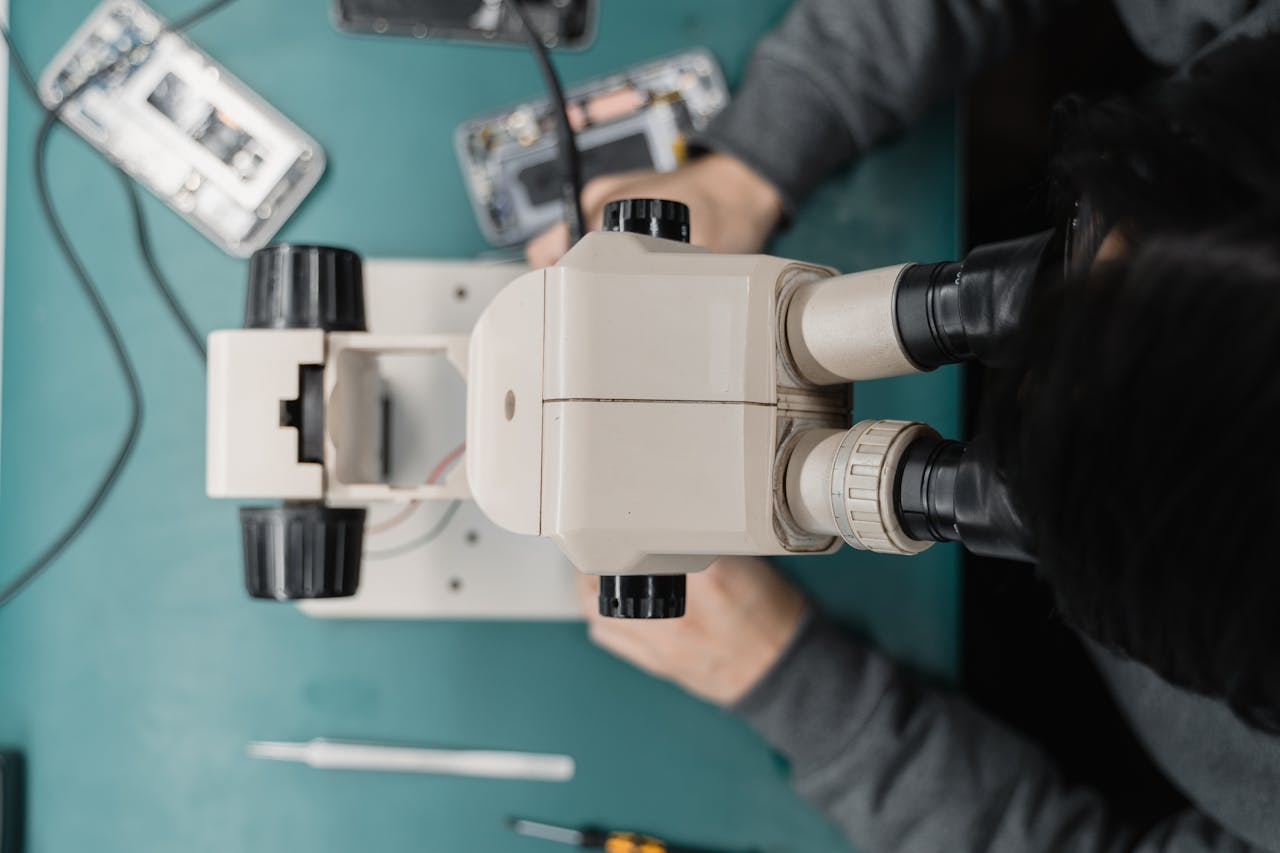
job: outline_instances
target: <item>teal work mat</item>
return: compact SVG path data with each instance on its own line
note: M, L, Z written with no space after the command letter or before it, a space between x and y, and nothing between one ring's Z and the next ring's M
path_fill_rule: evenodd
M148 283L135 251L122 189L105 164L70 133L59 132L50 150L54 195L76 243L104 291L139 366L148 408L138 452L100 515L50 571L0 614L0 742L24 749L30 762L29 851L311 851L549 852L548 843L515 838L500 823L506 815L628 827L728 850L829 851L842 848L837 833L788 789L785 767L743 724L593 649L579 624L331 622L310 619L289 607L249 601L242 592L236 506L203 496L204 386L202 371ZM192 38L319 140L331 158L327 175L280 237L348 245L369 256L469 257L485 249L455 164L451 131L463 118L542 93L532 58L521 50L348 36L333 31L323 1L241 0L192 30ZM0 502L0 573L13 574L60 530L94 485L120 438L126 415L124 388L97 328L37 211L29 159L38 113L14 83L10 97ZM773 251L846 269L951 257L957 250L957 145L950 109L824 189ZM784 562L837 616L924 671L955 677L958 553L948 545L911 560L847 552L835 557ZM736 82L754 41L780 17L784 2L605 0L594 45L555 57L569 83L691 46L710 47ZM318 736L455 747L492 747L570 753L578 762L578 777L564 785L325 771L246 758L250 739L302 740ZM149 196L145 203L161 261L202 330L239 325L245 271ZM858 387L858 416L922 418L951 436L959 430L959 374L946 372ZM13 0L12 27L21 50L41 66L92 7L90 0ZM156 0L159 11L176 17L188 4Z

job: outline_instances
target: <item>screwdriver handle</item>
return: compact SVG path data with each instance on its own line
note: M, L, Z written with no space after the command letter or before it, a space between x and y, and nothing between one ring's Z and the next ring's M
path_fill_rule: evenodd
M589 828L583 831L582 847L601 849L606 853L719 853L708 849L670 844L655 838L636 833L620 832L611 832L594 828Z
M602 846L604 853L670 853L670 848L662 842L654 838L633 833L619 832L612 832L607 835Z

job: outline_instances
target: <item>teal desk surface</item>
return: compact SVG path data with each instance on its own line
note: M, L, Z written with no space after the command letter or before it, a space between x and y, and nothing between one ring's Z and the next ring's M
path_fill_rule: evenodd
M836 831L789 790L786 768L744 724L592 648L580 623L338 622L310 619L291 607L248 600L242 590L236 506L203 495L204 389L203 372L143 275L119 182L93 152L64 130L50 150L55 200L125 333L144 384L147 420L133 461L93 524L38 582L0 613L0 743L24 749L29 761L29 851L504 851L552 851L549 843L515 837L500 823L506 815L634 828L727 850L827 851L844 849ZM330 155L329 172L280 237L350 245L368 256L468 258L484 250L454 159L451 130L469 115L542 94L532 58L523 50L348 36L334 31L322 0L240 0L192 30L191 37L319 140ZM0 506L0 572L10 576L57 533L90 492L121 436L127 412L124 388L104 341L38 213L29 162L38 113L14 83L10 95ZM828 185L772 250L846 269L954 256L957 246L957 151L953 111L940 110L909 136ZM949 546L911 560L855 553L783 563L832 613L913 665L946 679L956 675L958 553ZM643 3L606 0L593 46L555 58L570 83L696 44L708 46L736 82L754 43L782 14L784 0L653 0ZM578 759L578 775L567 785L320 770L247 758L249 740L302 740L319 736L410 744L565 752ZM160 261L203 330L239 326L246 264L223 254L149 196L146 202ZM858 387L858 416L919 418L954 436L959 430L959 375L946 371ZM94 5L90 0L13 0L12 28L21 50L41 67ZM160 12L175 17L189 7L179 0L154 0Z

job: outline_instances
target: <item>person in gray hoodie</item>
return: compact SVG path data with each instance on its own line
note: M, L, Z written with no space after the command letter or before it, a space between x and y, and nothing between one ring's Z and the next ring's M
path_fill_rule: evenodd
M1088 786L1071 783L1042 747L981 712L954 692L924 683L872 648L843 633L761 560L725 559L691 579L687 617L657 624L601 619L586 602L590 635L601 646L742 716L790 761L795 785L863 851L1280 851L1280 570L1266 536L1280 517L1280 459L1270 437L1280 418L1280 119L1280 38L1249 40L1280 21L1276 3L1175 2L1119 5L1135 39L1151 58L1184 70L1141 95L1068 108L1054 176L1060 201L1065 270L1035 293L1019 361L989 402L1001 460L1033 533L1039 573L1054 592L1060 615L1079 634L1132 730L1190 806L1153 822L1124 815ZM741 95L708 137L712 153L675 174L625 176L592 191L599 200L628 195L668 196L692 202L705 244L752 252L825 176L894 132L1010 44L1020 22L1033 26L1044 3L801 2L757 51ZM741 217L743 203L760 216Z
M758 252L776 228L803 205L822 182L919 120L932 106L959 93L973 77L999 60L1024 36L1045 24L1053 9L1069 9L1077 0L796 0L779 26L758 43L734 100L695 143L706 154L671 173L636 172L598 177L583 189L583 211L588 227L598 228L604 203L619 197L665 197L690 205L693 242L721 252ZM1139 50L1152 62L1172 70L1183 68L1237 37L1263 34L1280 27L1280 0L1114 0L1122 21ZM553 263L567 248L567 229L560 224L531 241L525 254L535 267Z

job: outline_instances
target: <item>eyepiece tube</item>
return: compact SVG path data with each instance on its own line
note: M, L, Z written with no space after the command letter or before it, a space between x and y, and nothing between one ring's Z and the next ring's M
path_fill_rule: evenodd
M905 421L879 420L858 422L849 431L814 430L800 437L788 463L785 482L787 507L796 523L815 534L838 535L855 548L885 553L916 554L930 546L932 541L914 539L905 531L897 516L894 487L903 454L916 438L937 435L924 424Z
M975 554L1030 561L1032 551L1024 523L997 468L970 444L943 439L924 424L905 421L861 421L848 431L814 429L798 437L787 466L785 481L786 506L795 522L810 533L840 537L855 548L885 553L916 554L938 541L956 541Z
M906 450L899 465L895 486L896 510L905 531L914 539L930 541L959 541L960 535L956 513L956 481L967 449L965 444L932 436L917 438Z
M919 369L905 352L897 335L895 321L895 291L900 274L910 265L901 265L808 282L796 287L785 306L783 350L800 379L816 385L829 385L916 373Z
M823 385L902 375L932 370L942 365L972 360L991 366L1006 366L1014 356L1011 345L1021 324L1041 269L1047 261L1050 231L1014 240L974 248L963 261L900 265L802 283L785 300L780 346L789 364L803 381Z
M1004 477L983 451L987 446L980 436L973 445L934 437L918 437L905 451L897 472L896 511L903 528L913 539L959 542L966 550L978 555L1025 561L1034 560L1031 539L1023 517L1013 500Z
M786 492L788 508L796 524L809 533L830 536L841 536L833 513L831 497L832 467L836 452L847 431L835 429L813 429L805 432L797 439L786 472Z
M963 261L912 265L902 271L894 295L894 319L898 338L908 358L918 370L927 371L946 364L975 360L992 367L1006 366L1014 356L1011 345L1021 325L1037 281L1048 256L1050 231L1013 240L974 248Z
M964 264L959 262L912 265L902 272L895 294L895 322L899 340L911 361L920 370L928 371L943 365L960 362L971 356L970 345L961 312L960 290Z

